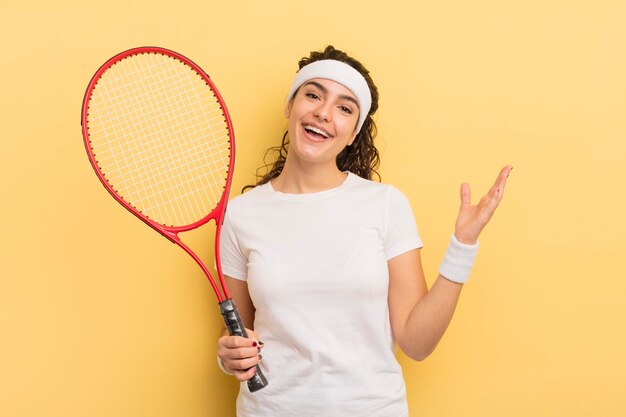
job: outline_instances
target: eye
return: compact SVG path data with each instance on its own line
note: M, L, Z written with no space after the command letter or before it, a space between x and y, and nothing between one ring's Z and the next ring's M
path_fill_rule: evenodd
M316 93L312 92L308 92L307 94L306 92L306 96L310 98L315 100L319 99L319 97Z
M339 106L340 111L341 111L347 114L352 114L352 110L348 107L344 106Z

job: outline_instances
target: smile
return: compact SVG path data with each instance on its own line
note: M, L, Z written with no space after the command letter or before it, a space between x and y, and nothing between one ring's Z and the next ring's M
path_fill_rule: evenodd
M309 125L303 125L304 129L308 132L322 137L325 138L329 138L331 135L327 132L322 129L315 126Z

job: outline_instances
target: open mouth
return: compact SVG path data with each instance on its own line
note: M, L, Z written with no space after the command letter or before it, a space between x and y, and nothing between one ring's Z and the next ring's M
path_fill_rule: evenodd
M305 130L305 131L315 138L320 139L328 139L331 135L327 132L317 127L310 125L305 125L303 126Z

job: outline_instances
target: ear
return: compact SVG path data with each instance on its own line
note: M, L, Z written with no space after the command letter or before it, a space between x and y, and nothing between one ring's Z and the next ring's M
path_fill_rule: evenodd
M347 146L351 146L352 144L355 140L358 133L355 128L355 130L350 140L348 141Z
M293 98L290 100L289 100L285 106L284 115L285 113L285 118L289 119L292 106L293 102Z
M357 126L355 126L355 128L353 132L353 134L350 140L348 141L347 146L351 146L359 132L358 130L357 132L358 123L358 119L357 122Z

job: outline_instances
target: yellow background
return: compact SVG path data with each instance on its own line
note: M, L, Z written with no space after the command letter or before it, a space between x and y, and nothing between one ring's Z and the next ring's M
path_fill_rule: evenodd
M234 191L251 182L264 148L278 142L284 128L283 101L300 57L331 42L366 63L380 89L379 136L383 180L403 190L411 200L425 245L424 264L431 285L454 223L460 182L472 183L475 202L487 189L504 163L514 166L501 208L484 233L478 261L449 330L433 356L418 364L399 354L405 372L411 416L626 416L625 264L626 158L626 3L622 1L356 1L121 1L2 1L0 8L0 107L2 122L0 157L2 236L0 295L0 416L233 416L236 383L216 370L215 349L220 318L208 283L189 257L117 205L100 185L85 155L79 124L80 107L86 84L99 65L117 52L134 46L155 45L171 48L191 58L211 74L229 105L237 136L238 154ZM186 240L210 260L210 228L189 235Z

